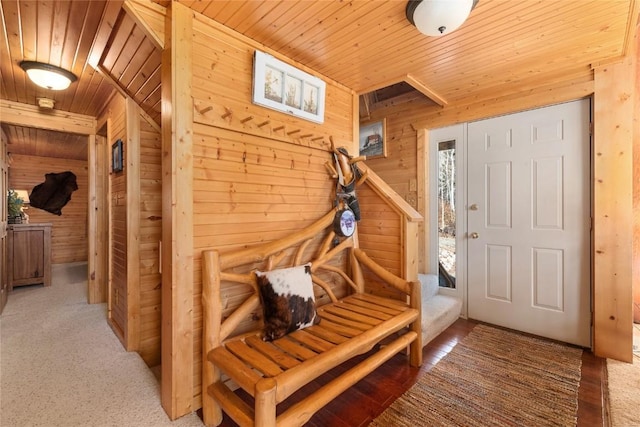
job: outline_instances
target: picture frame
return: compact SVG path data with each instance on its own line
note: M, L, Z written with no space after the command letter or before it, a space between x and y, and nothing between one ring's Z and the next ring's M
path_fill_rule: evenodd
M253 89L252 98L253 103L317 123L324 123L324 116L326 83L319 78L298 69L263 52L256 50L254 57Z
M368 159L377 158L387 158L386 129L386 117L384 119L360 123L359 138L359 155L364 156Z
M123 171L124 167L124 162L123 143L121 139L118 139L112 146L112 172L119 172Z

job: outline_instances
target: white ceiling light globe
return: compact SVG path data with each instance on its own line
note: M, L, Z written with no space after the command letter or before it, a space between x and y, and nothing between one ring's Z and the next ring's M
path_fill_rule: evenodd
M468 17L474 5L474 0L423 0L416 6L411 18L417 29L422 33L429 36L439 36L447 34L459 28L465 21Z

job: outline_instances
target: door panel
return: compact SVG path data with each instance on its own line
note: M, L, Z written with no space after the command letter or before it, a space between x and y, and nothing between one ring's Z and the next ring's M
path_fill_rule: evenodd
M511 252L512 248L509 246L488 244L486 247L486 274L485 281L487 290L485 298L510 302L512 301L511 262Z
M469 317L526 332L584 346L590 346L590 199L589 182L590 170L589 101L584 100L471 123L468 127L467 207L476 204L480 208L467 211L468 291Z
M486 194L485 207L486 205L486 227L497 229L511 229L511 197L512 191L511 184L512 180L511 175L511 162L500 162L498 163L490 163L485 165L485 185L494 191Z

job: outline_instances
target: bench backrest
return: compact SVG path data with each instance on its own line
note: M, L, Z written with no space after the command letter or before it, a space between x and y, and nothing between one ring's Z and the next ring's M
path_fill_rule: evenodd
M236 250L223 252L216 250L204 251L202 260L203 278L203 304L205 308L205 315L210 317L210 325L220 324L220 331L214 331L215 339L222 341L230 337L261 328L262 310L257 289L255 270L267 271L304 264L308 262L313 263L311 267L317 305L322 305L352 292L362 292L364 287L362 272L354 268L353 255L351 249L355 247L355 236L337 239L332 226L336 210L331 210L320 219L303 229L277 240ZM205 329L208 322L205 318Z

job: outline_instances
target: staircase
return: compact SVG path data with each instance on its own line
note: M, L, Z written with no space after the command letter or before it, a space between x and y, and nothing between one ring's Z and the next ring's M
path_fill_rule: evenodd
M433 274L419 274L418 277L421 283L422 301L422 345L424 346L457 320L461 314L462 304L461 298L439 294L439 285L438 276Z

